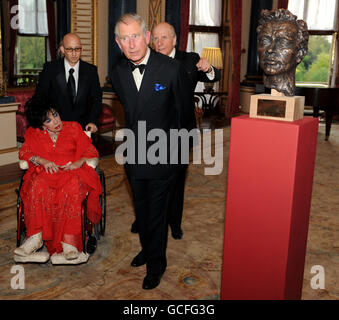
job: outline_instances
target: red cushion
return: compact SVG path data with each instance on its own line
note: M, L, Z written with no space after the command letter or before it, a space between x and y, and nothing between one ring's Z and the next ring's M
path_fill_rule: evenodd
M34 95L35 91L35 89L31 89L29 90L17 90L13 91L9 90L8 93L9 96L14 96L15 98L15 102L16 102L20 103L18 107L18 110L16 116L16 125L17 137L23 139L28 126L28 122L25 116L24 115L25 104L29 98L30 98Z
M16 117L16 125L17 137L22 138L24 138L25 131L26 131L28 126L28 122L25 116L20 114L17 114Z
M105 128L109 126L107 125L113 125L115 122L115 118L111 109L108 105L104 104L102 104L102 110L101 114L99 118L99 124L100 128Z

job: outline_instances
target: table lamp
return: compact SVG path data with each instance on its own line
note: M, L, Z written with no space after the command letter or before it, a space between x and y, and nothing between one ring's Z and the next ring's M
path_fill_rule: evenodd
M206 48L203 48L202 54L201 56L207 60L208 60L211 65L218 69L222 69L223 68L222 55L221 49L216 47L205 47ZM204 83L205 89L204 91L208 93L209 92L213 92L214 83Z

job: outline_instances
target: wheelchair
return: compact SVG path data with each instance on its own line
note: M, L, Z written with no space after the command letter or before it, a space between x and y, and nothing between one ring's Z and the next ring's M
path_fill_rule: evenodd
M82 203L81 208L82 239L83 243L83 252L92 255L95 251L97 247L97 243L100 238L105 235L106 223L106 188L105 175L103 171L97 167L98 161L99 160L95 159L97 161L91 161L87 162L88 165L95 169L99 176L100 181L102 186L102 192L99 198L101 209L101 218L98 224L92 224L87 217L87 195ZM19 184L19 189L15 190L17 194L17 223L16 246L19 247L22 245L26 238L26 229L24 217L24 205L20 193L23 182L24 173ZM20 161L19 165L21 169L25 170L29 167L26 161Z

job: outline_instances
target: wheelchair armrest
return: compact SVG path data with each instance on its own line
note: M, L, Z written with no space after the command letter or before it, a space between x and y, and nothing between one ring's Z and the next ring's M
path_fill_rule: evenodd
M99 162L99 159L97 158L91 158L86 160L86 164L94 169L96 168Z
M88 159L86 162L86 164L94 169L98 166L99 159L97 158L90 158L92 159ZM86 135L90 138L91 138L91 132L89 131L84 131Z
M20 160L19 163L19 165L20 169L25 170L27 170L29 167L28 162L24 160Z

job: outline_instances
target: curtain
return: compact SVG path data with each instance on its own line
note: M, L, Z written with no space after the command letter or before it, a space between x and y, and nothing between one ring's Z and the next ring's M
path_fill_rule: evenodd
M189 25L216 26L221 26L222 12L222 1L218 1L214 0L215 1L205 0L190 0L190 14Z
M9 78L9 83L12 84L13 84L14 69L15 63L14 59L15 55L16 40L17 34L17 28L10 27L10 55ZM10 0L10 8L14 8L13 7L18 5L18 0ZM17 10L16 12L11 12L11 16L10 17L12 23L12 19L15 19L15 15L18 14Z
M310 0L306 1L294 0L290 0L288 4L288 9L300 19L306 21L308 26L308 30L337 30L337 20L338 0ZM313 14L316 12L318 14Z
M23 10L20 10L19 14L20 24L19 29L19 33L24 34L30 34L35 35L48 36L48 27L46 9L46 0L39 0L31 1L19 0L18 3Z
M55 60L56 58L57 53L56 44L56 30L55 25L54 0L46 0L47 17L48 29L48 37L51 60Z
M186 51L188 38L189 29L189 25L190 5L190 0L181 0L181 26L180 31L181 29L180 38L180 47L179 45L180 50L185 51Z
M71 31L71 0L58 0L56 1L57 7L57 37L56 42L59 46L59 44L65 35Z
M250 33L249 37L248 56L247 71L245 84L252 86L256 83L262 83L262 78L263 72L259 65L259 61L257 53L257 34L256 29L258 25L259 19L260 21L261 11L264 9L271 10L273 5L272 4L272 0L262 0L258 1L252 1L251 10L250 25L251 27L249 31Z
M231 68L232 76L230 86L228 93L228 106L226 109L226 119L228 119L240 112L240 79L241 57L241 31L242 9L242 0L231 0L231 17L230 21L231 31L232 62L232 70Z
M174 27L177 37L177 41L176 48L179 48L180 41L180 37L181 31L180 33L181 21L181 0L176 0L178 1L166 1L165 6L166 4L165 11L165 21L172 25Z
M278 3L278 9L286 9L288 8L288 4L289 0L279 0Z

